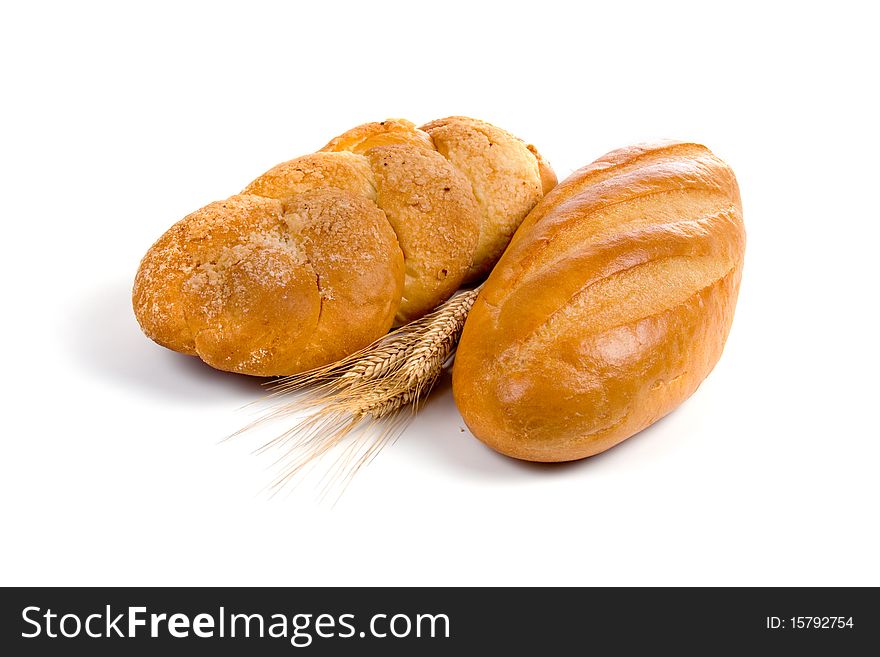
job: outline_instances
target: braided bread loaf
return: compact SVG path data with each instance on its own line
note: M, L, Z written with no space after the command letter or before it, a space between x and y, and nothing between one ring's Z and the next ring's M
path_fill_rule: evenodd
M249 184L242 193L208 205L173 225L147 252L136 275L133 292L134 312L145 334L164 347L197 356L217 369L264 376L293 374L336 361L382 336L391 326L417 319L447 299L460 285L486 273L498 259L521 221L557 180L535 149L501 129L475 119L452 117L418 127L405 120L391 120L361 125L335 138L319 151L278 165Z

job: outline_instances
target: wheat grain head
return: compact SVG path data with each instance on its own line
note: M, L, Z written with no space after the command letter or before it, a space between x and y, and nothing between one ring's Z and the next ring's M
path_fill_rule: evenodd
M453 354L468 314L479 292L477 288L458 293L431 313L384 336L364 349L326 366L280 379L273 384L267 400L271 406L264 415L237 433L245 431L266 421L296 416L287 430L261 447L260 451L277 448L283 451L277 462L279 474L270 487L275 492L281 490L306 467L345 441L350 442L325 476L324 496L339 486L339 495L359 469L371 461L383 447L397 438L438 379Z

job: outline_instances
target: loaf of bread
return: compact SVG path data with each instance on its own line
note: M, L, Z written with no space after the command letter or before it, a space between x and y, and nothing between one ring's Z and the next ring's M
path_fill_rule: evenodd
M289 375L331 363L364 347L387 332L389 328L420 317L448 298L463 283L485 274L501 254L520 222L556 181L552 170L532 146L489 124L465 117L450 117L418 128L408 121L394 119L361 125L335 138L319 151L278 165L249 184L242 193L208 205L175 224L147 251L135 279L132 304L144 334L165 347L201 358L214 368L253 375Z
M530 461L568 461L597 454L626 439L672 411L694 392L717 362L731 326L741 276L745 241L739 190L732 170L702 145L672 142L620 149L579 170L557 186L529 213L484 285L465 324L453 369L453 398L473 435L503 454Z

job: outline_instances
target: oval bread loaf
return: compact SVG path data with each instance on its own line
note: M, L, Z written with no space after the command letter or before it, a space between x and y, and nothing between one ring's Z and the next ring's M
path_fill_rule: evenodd
M599 453L628 438L670 412L691 395L718 361L731 325L741 276L745 239L739 191L733 172L703 145L669 142L621 149L572 174L545 197L524 220L481 291L466 322L453 366L453 391L458 408L473 434L495 450L516 458L535 461L570 461Z
M170 349L198 356L214 368L254 375L289 375L333 362L379 339L393 324L403 324L420 317L448 298L463 282L490 269L520 221L556 181L553 172L533 147L487 123L463 117L453 117L418 128L408 121L394 119L361 125L332 140L321 151L277 165L249 184L240 195L208 205L175 224L149 250L140 265L133 288L133 307L145 335Z

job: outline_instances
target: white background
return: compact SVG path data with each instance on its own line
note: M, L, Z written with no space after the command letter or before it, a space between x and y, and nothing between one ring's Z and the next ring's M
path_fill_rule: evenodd
M523 584L878 585L880 436L877 427L877 148L877 45L866 3L714 3L450 2L436 3L106 3L7 3L0 18L2 205L2 447L0 451L0 583L144 585ZM562 177L611 149L660 136L702 141L733 166L741 185L749 241L739 307L725 355L699 391L673 415L602 456L563 466L530 465L497 455L464 431L446 380L405 435L358 476L335 507L318 504L313 483L272 499L260 490L271 480L270 460L250 455L254 438L217 442L252 417L237 408L262 396L258 381L214 371L195 360L163 350L141 336L129 305L130 286L141 255L172 222L210 201L226 197L277 162L314 150L353 124L399 116L420 123L454 113L484 118L538 145Z

